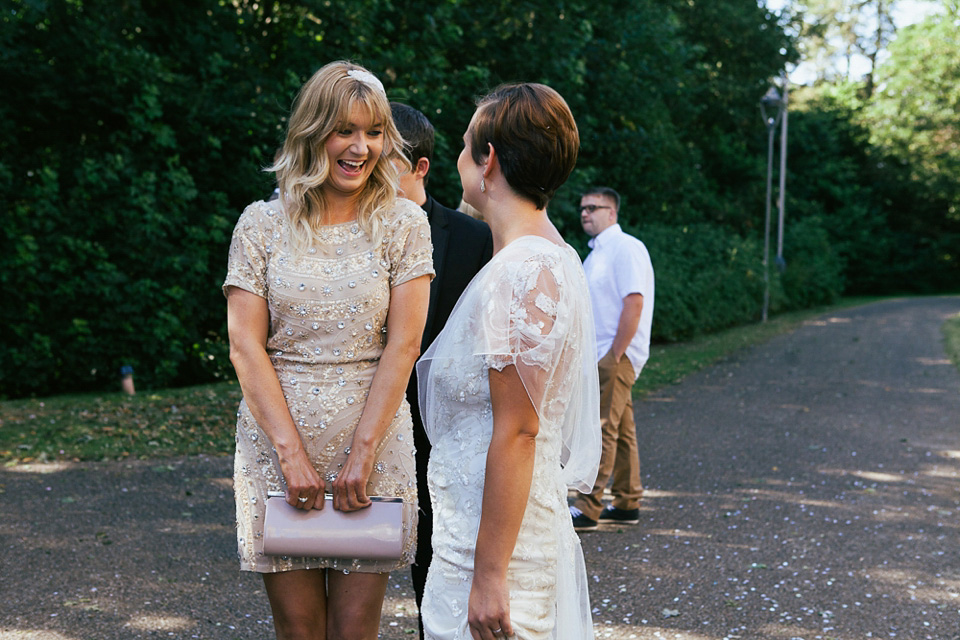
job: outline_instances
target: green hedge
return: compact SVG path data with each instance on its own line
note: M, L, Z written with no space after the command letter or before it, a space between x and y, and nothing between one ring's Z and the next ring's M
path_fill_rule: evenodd
M198 0L13 0L0 16L0 86L9 88L0 104L0 347L0 398L116 388L120 366L134 365L140 389L192 384L232 374L226 357L224 301L220 291L230 230L245 205L270 193L273 179L262 171L279 143L296 89L322 64L337 58L351 58L378 72L391 96L426 112L439 132L429 188L441 201L455 206L461 194L455 162L477 95L504 81L545 81L566 97L577 119L582 144L578 167L549 207L560 232L579 249L585 245L576 210L580 191L597 183L613 186L624 196L623 226L646 241L658 276L654 339L677 340L759 318L763 287L761 260L766 138L758 116L757 99L796 51L778 18L756 3L726 0L692 4L686 0L566 1L369 0L341 3ZM895 286L944 288L957 281L957 224L925 228L945 203L915 188L908 167L893 170L872 159L865 135L845 110L816 104L809 118L793 115L788 183L787 271L771 273L771 311L830 301L848 284L860 291Z

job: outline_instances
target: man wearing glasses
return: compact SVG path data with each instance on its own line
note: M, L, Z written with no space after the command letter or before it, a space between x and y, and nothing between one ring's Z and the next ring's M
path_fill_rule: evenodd
M608 187L595 187L581 196L580 217L584 231L591 237L588 243L592 250L583 263L593 308L597 340L602 434L602 452L597 479L590 494L579 494L570 510L576 531L595 530L599 523L636 524L639 520L639 506L643 490L640 478L640 465L631 393L632 386L648 358L654 302L654 273L647 249L640 240L623 232L617 221L620 204L620 195ZM601 497L612 474L612 504L604 507Z

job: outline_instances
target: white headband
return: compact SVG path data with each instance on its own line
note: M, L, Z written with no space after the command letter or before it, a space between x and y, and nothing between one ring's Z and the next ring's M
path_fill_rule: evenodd
M378 78L371 73L367 71L355 69L351 69L346 72L348 76L366 85L378 90L386 96L386 93L383 85Z

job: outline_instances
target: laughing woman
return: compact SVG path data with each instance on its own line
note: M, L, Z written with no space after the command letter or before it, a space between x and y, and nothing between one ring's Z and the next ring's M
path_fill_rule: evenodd
M277 201L252 203L239 219L233 235L224 289L227 299L230 352L244 396L239 408L234 481L241 569L262 573L279 640L376 639L389 571L411 564L416 523L416 488L411 418L404 391L418 353L427 310L432 263L428 220L419 206L397 197L397 168L405 163L383 85L360 66L338 61L320 69L302 88L294 106L282 151L274 165L281 195ZM333 509L352 511L369 507L371 494L403 497L406 546L400 561L272 556L263 554L263 523L267 491L285 491L287 503L300 509L323 508L325 492L333 494Z

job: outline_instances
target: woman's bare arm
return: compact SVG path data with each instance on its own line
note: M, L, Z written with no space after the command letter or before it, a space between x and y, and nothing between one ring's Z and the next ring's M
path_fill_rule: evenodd
M539 420L515 366L511 365L500 371L492 369L488 372L493 414L493 433L487 456L481 520L476 545L474 576L469 603L468 622L475 640L493 639L493 631L499 628L506 637L514 634L509 615L509 596L506 580L508 564L514 550L531 488Z
M311 464L287 406L280 383L265 348L269 327L269 313L266 299L237 287L229 287L227 295L227 314L231 361L236 371L247 406L277 452L282 473L287 485L287 502L299 508L323 508L324 482ZM298 502L297 497L308 497L306 502Z

